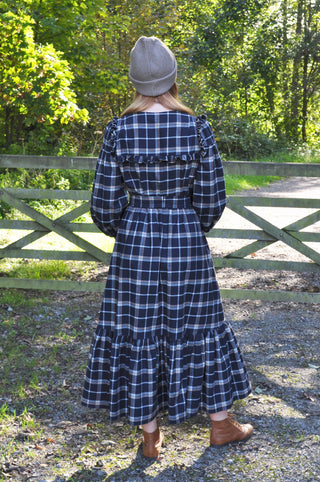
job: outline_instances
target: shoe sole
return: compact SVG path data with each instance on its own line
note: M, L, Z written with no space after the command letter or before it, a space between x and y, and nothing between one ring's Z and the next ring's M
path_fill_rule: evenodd
M251 438L252 434L251 432L251 434L246 437L246 438L239 440L232 441L224 443L225 444L211 444L210 442L210 447L213 447L218 448L223 447L230 444L237 444L242 443L247 441Z

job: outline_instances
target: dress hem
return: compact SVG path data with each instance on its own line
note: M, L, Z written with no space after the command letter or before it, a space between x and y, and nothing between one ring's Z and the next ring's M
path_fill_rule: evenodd
M127 414L121 414L117 416L111 417L109 414L109 420L111 423L122 419L126 419L128 424L132 426L137 426L146 424L158 417L168 415L168 420L170 425L178 425L184 422L189 419L194 417L201 413L206 413L207 415L231 409L235 401L242 400L248 397L252 392L251 387L243 394L239 394L235 396L231 402L227 403L220 407L214 410L209 408L201 407L192 413L184 415L177 420L170 419L168 412L168 407L164 407L157 410L155 414L145 419L146 420L134 421L130 420ZM104 410L108 411L109 409L108 405L101 405L97 406L82 402L81 403L82 406L89 410Z

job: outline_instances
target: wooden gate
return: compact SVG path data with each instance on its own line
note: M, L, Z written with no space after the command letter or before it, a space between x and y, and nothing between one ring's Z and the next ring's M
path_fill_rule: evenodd
M320 220L320 164L271 163L227 161L223 163L226 174L241 175L257 175L313 177L319 178L319 199L274 198L239 196L228 196L228 208L252 223L259 229L222 229L216 228L209 233L209 237L248 239L249 244L223 257L214 258L215 268L231 267L241 269L294 271L299 272L320 272L320 252L306 245L306 242L320 243L320 232L301 231ZM13 189L3 187L0 191L0 199L25 215L32 220L0 220L0 241L1 229L12 230L26 230L30 232L11 244L0 247L0 258L23 258L102 262L108 265L111 253L102 250L75 233L96 233L100 231L91 223L78 223L73 221L90 210L90 192L81 190ZM0 168L53 169L62 169L95 170L96 158L39 156L22 156L0 155ZM105 284L100 282L88 282L82 281L20 279L0 276L0 288L46 289L82 291L103 291ZM320 293L277 291L260 291L244 289L221 289L223 298L240 299L256 299L272 301L287 301L320 303ZM302 208L315 209L313 213L282 228L276 226L249 209L257 206ZM283 242L308 258L307 262L264 260L247 258L250 254L279 241ZM66 199L83 202L80 205L53 221L24 202L31 199ZM28 245L51 232L57 233L82 250L80 251L47 250L25 249Z

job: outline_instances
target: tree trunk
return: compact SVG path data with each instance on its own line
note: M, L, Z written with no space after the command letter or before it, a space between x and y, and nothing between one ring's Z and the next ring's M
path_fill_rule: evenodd
M288 4L287 0L283 0L281 7L282 13L282 67L281 72L282 70L282 92L284 103L284 112L287 112L289 105L289 81L288 62L289 58L288 49Z
M6 149L7 151L12 143L12 136L11 115L11 111L10 107L6 107L5 110L5 131L6 145Z
M296 34L297 40L296 48L293 61L293 66L291 86L291 100L290 117L287 121L287 135L292 138L297 138L299 131L299 109L301 98L301 88L300 71L302 56L300 42L301 42L302 26L303 12L304 0L299 0L297 6Z
M39 0L38 8L36 12L35 12L37 16L34 29L34 42L36 43L38 42L39 34L40 20L42 5L42 0Z
M301 130L302 138L303 142L307 142L307 137L306 128L308 117L308 103L309 99L308 86L309 86L308 79L308 66L310 58L310 54L309 49L311 38L310 33L310 29L312 18L312 14L311 9L309 4L305 11L304 20L304 42L303 65L303 76L302 83L303 87L302 104L302 126Z
M302 126L301 130L302 138L303 142L307 142L306 126L308 118L308 78L307 80L308 68L309 56L307 52L306 52L304 56L303 63L303 91L302 112Z

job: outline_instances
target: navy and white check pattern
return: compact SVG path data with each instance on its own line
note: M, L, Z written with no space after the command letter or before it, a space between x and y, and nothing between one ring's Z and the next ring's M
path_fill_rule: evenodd
M204 232L209 230L221 216L226 201L222 166L210 125L204 117L195 117L178 112L148 113L130 114L120 119L115 118L107 127L101 152L98 160L92 196L91 212L94 221L103 232L116 238L97 329L92 342L85 380L82 403L88 407L109 409L111 421L125 415L132 426L147 423L163 410L167 410L170 422L179 423L203 409L210 413L229 409L235 400L246 397L250 392L250 386L240 350L231 327L224 319L222 305L211 256Z

